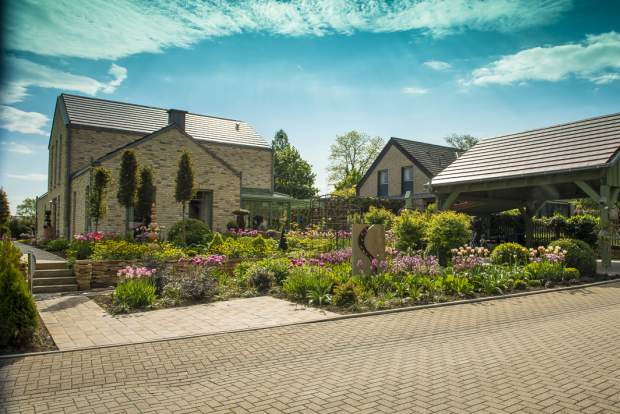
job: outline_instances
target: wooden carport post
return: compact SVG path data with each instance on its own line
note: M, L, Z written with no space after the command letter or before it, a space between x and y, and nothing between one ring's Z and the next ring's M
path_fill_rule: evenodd
M598 235L598 240L599 254L601 258L604 273L608 273L611 269L611 238L612 228L609 214L610 210L617 201L620 190L620 188L615 187L612 192L610 185L603 183L600 187L600 194L595 191L586 181L576 181L576 185L583 191L593 200L599 205L600 223L600 229Z
M520 208L524 221L525 243L527 247L534 247L533 218L537 211L540 203L532 202L528 202L525 207Z

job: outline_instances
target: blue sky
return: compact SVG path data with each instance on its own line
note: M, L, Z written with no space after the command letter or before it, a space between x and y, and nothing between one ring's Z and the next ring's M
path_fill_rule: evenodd
M66 92L247 120L268 140L282 127L317 173L317 186L325 193L328 189L326 169L329 146L337 135L354 129L386 138L393 136L439 143L450 133L468 133L481 138L620 111L620 3L613 1L525 0L521 1L435 0L366 1L316 0L278 2L274 0L220 1L123 1L118 0L66 1L10 1L5 3L3 70L0 98L0 185L7 191L13 207L24 198L46 192L47 145L56 95Z

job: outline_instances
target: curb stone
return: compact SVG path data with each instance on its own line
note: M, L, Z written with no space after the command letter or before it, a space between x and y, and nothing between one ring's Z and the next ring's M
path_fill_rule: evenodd
M376 316L427 309L469 304L523 297L533 295L575 290L616 283L620 283L620 278L613 279L583 284L543 289L526 292L512 293L504 295L490 296L446 302L410 306L398 308L341 315L318 320L288 323L270 326L232 330L226 330L215 332L163 338L130 343L109 344L78 348L66 350L59 350L14 354L0 355L0 360L4 360L52 354L66 353L78 351L102 349L116 347L120 347L194 338L226 334L230 334L248 332L285 327L291 326L315 324L350 319Z

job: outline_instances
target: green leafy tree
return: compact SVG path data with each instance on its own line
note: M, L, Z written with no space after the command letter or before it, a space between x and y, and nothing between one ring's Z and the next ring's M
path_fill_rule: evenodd
M186 203L192 200L194 192L194 175L190 157L188 153L184 151L179 161L176 182L175 198L177 202L182 203L182 220L185 220ZM186 239L186 234L185 227L183 227L183 234L184 242Z
M38 321L36 308L25 278L19 267L21 253L12 243L8 237L4 237L0 244L0 346L18 346L28 344L36 330Z
M91 218L95 223L95 230L98 230L99 221L104 218L107 212L107 193L111 179L111 175L108 169L103 168L99 168L94 171L93 183L91 187L89 206L89 213Z
M7 233L10 220L10 210L7 193L0 187L0 235Z
M289 143L287 135L283 130L279 130L276 134L272 142L274 153L274 169L275 191L284 193L296 198L308 198L317 194L318 190L314 186L315 176L309 163L302 159L297 149Z
M337 190L342 190L355 186L361 177L370 166L381 150L384 145L384 140L380 137L370 137L369 135L355 131L351 131L347 133L336 137L336 141L330 146L330 150L328 170L330 183L334 185Z
M468 134L452 134L444 138L447 143L453 147L463 151L467 151L476 144L480 140Z
M36 216L36 202L35 198L25 198L17 207L16 211L20 222L25 226L32 230L33 230L35 226Z
M117 198L120 204L124 206L126 210L125 221L125 231L127 232L129 228L129 223L136 201L138 182L138 166L136 157L134 152L129 150L124 152L121 161L121 165L118 182Z
M148 226L151 221L153 203L155 202L155 187L153 183L153 174L152 169L148 167L141 168L140 177L140 183L137 194L136 213L137 215L144 224Z

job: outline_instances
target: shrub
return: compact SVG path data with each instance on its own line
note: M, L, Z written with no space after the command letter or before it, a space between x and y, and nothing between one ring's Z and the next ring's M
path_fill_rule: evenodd
M580 277L580 273L578 269L570 267L568 267L564 269L563 279L567 281L572 280L578 280Z
M167 273L162 276L163 291L170 290L171 296L173 291L177 290L181 299L186 300L200 300L212 297L215 293L217 285L217 278L211 273L217 268L211 267L206 267L198 265L191 265L183 269L173 273Z
M289 274L289 270L291 266L291 261L287 258L278 258L276 259L264 259L259 261L255 263L252 267L257 266L261 266L270 270L273 274L277 283L280 284L286 279Z
M119 308L124 311L149 307L154 303L156 296L156 287L151 278L147 278L125 279L116 286L114 294L114 304Z
M566 221L566 227L568 232L572 238L581 240L593 247L597 245L597 230L599 222L599 218L589 214L580 214L569 217Z
M331 290L334 284L332 279L324 271L320 271L315 274L310 287L308 294L311 304L315 304L320 306L331 301Z
M525 266L524 271L529 279L541 280L559 281L563 279L564 273L563 263L554 263L546 261L541 261L539 262L532 262Z
M457 248L468 243L471 239L472 234L471 229L471 221L470 217L464 214L451 211L444 211L439 213L432 215L426 228L425 233L425 239L427 243L427 252L438 257L441 263L445 264L450 255L451 249Z
M256 265L251 267L247 272L247 279L250 285L256 289L260 293L264 293L268 292L275 283L276 279L272 270L265 266L260 265Z
M391 211L384 208L379 208L371 206L368 212L364 214L364 222L368 224L380 224L384 225L386 229L390 229L394 220L395 216Z
M528 285L524 280L518 279L514 281L512 287L516 290L524 290L526 289Z
M565 256L565 265L568 267L576 268L582 276L593 276L596 272L596 254L592 248L585 242L581 240L571 239L558 239L549 245L553 247L558 246L567 252Z
M353 280L349 280L345 282L337 284L334 289L334 293L332 299L332 304L343 307L348 307L356 304L358 300L357 288Z
M183 256L183 251L169 243L154 243L150 244L131 242L124 240L105 240L94 244L91 259L96 260L127 260L134 259L157 260L168 260L177 259Z
M301 266L299 267L294 267L291 271L288 277L284 282L283 287L284 292L295 300L305 302L312 285L312 278L307 267L305 266Z
M495 264L524 265L528 262L529 256L529 250L525 247L517 243L508 242L510 243L503 243L497 246L492 252L490 258L491 262Z
M67 250L70 246L70 241L66 239L62 238L58 238L58 239L51 240L45 243L45 249L52 252L61 252Z
M542 286L542 282L541 280L533 279L529 279L527 282L527 284L531 287L540 287Z
M420 249L427 225L428 217L417 211L404 210L400 215L394 219L393 226L393 230L396 237L396 248L403 251L410 251Z
M172 226L168 234L168 240L178 245L188 245L208 243L212 237L212 233L207 224L197 219L187 218L187 219L179 221ZM184 227L185 229L185 240L184 237Z
M0 244L0 346L29 344L37 327L38 321L36 308L25 278L19 268L21 253L6 236Z

